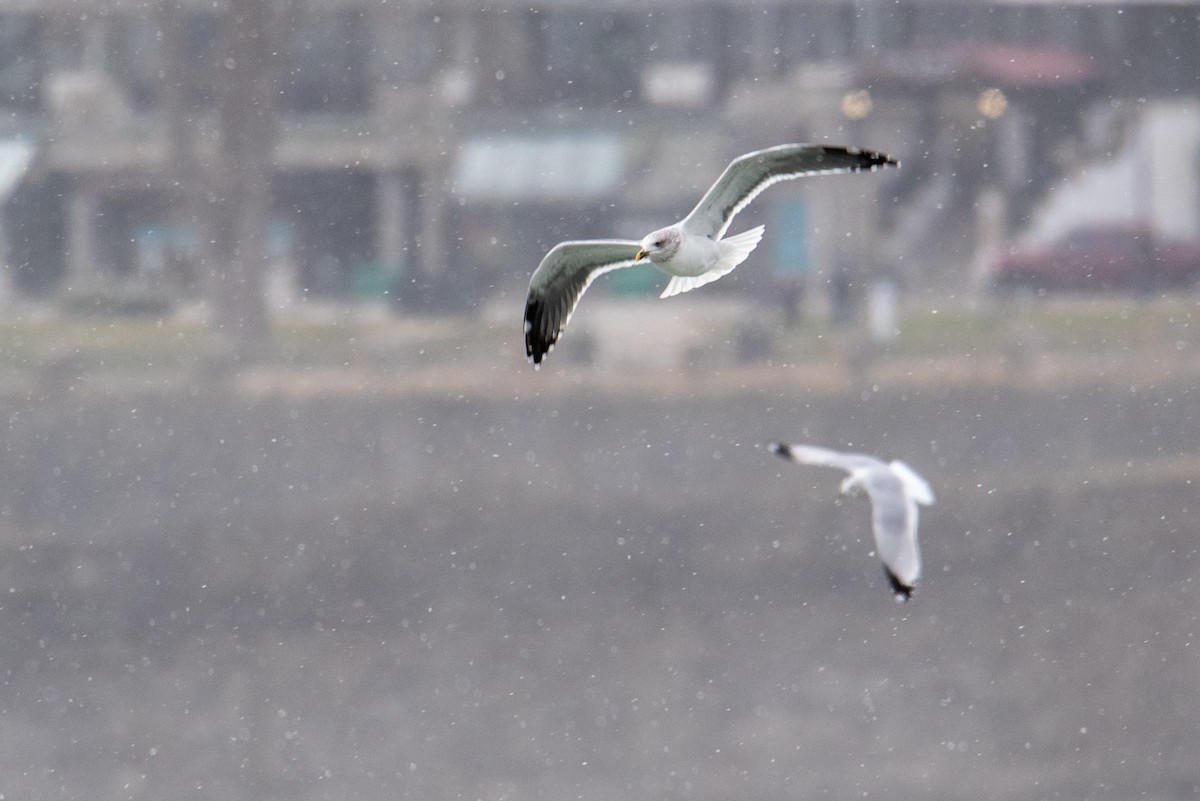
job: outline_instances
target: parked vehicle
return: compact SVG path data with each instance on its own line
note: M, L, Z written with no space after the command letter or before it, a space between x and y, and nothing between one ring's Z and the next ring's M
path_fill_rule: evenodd
M1163 238L1144 225L1109 225L1076 229L1050 245L1040 247L1013 245L999 255L989 266L991 284L997 291L1027 290L1040 291L1123 290L1145 292L1175 289L1188 289L1200 285L1200 241Z

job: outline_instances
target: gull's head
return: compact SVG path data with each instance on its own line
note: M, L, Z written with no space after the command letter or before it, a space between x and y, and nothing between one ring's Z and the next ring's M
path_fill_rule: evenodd
M635 260L640 261L645 258L649 258L653 263L660 263L671 260L679 250L682 242L682 234L678 227L673 226L654 231L640 241L640 248L635 256Z

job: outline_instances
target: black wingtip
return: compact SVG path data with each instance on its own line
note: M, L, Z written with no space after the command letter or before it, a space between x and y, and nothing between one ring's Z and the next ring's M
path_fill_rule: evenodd
M524 320L524 328L526 355L536 369L540 366L546 355L553 347L554 339L545 337L543 333L545 328L544 317L546 312L545 305L540 297L531 294L527 301Z
M900 161L890 156L886 153L879 151L864 150L862 153L866 160L867 169L871 170L875 170L886 167L900 168Z
M768 451L783 458L792 458L793 455L790 446L782 442L775 441L770 443L766 446Z
M912 597L915 591L915 586L908 585L900 581L896 575L884 564L883 570L893 590L897 602L902 603L909 601Z
M872 171L886 167L900 168L900 161L881 151L870 150L854 147L845 147L845 152L852 156L858 156L862 162L851 169L855 169Z

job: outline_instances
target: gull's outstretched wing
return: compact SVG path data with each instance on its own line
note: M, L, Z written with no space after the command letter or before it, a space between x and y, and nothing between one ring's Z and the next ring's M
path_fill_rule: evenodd
M856 453L844 453L816 446L802 445L790 445L780 442L769 444L768 449L779 456L801 464L805 464L832 467L851 472L875 468L887 468L884 463L872 456Z
M549 251L531 277L524 320L524 330L527 355L536 366L553 347L568 321L583 292L596 277L606 272L636 265L635 256L640 247L638 242L618 240L563 241Z
M762 191L777 182L809 175L874 170L884 166L899 166L899 162L883 153L851 147L810 144L787 144L745 154L734 159L681 224L687 233L718 239L724 234L734 216Z
M893 460L890 464L891 470L902 482L909 497L917 503L928 506L935 502L934 493L927 481L904 462L899 460Z
M905 484L899 477L886 470L874 473L865 484L872 506L872 528L877 551L894 590L906 599L910 598L921 571L921 565L917 539L918 509L914 499L908 495Z

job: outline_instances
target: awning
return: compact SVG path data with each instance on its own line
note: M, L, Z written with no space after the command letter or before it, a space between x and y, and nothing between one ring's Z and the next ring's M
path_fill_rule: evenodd
M0 140L0 203L5 202L15 190L25 175L31 163L35 152L33 146L23 140Z
M482 136L468 140L460 151L453 181L453 193L471 200L494 201L539 201L588 200L613 194L619 187L626 161L626 146L622 138L608 134L564 134L552 136Z

